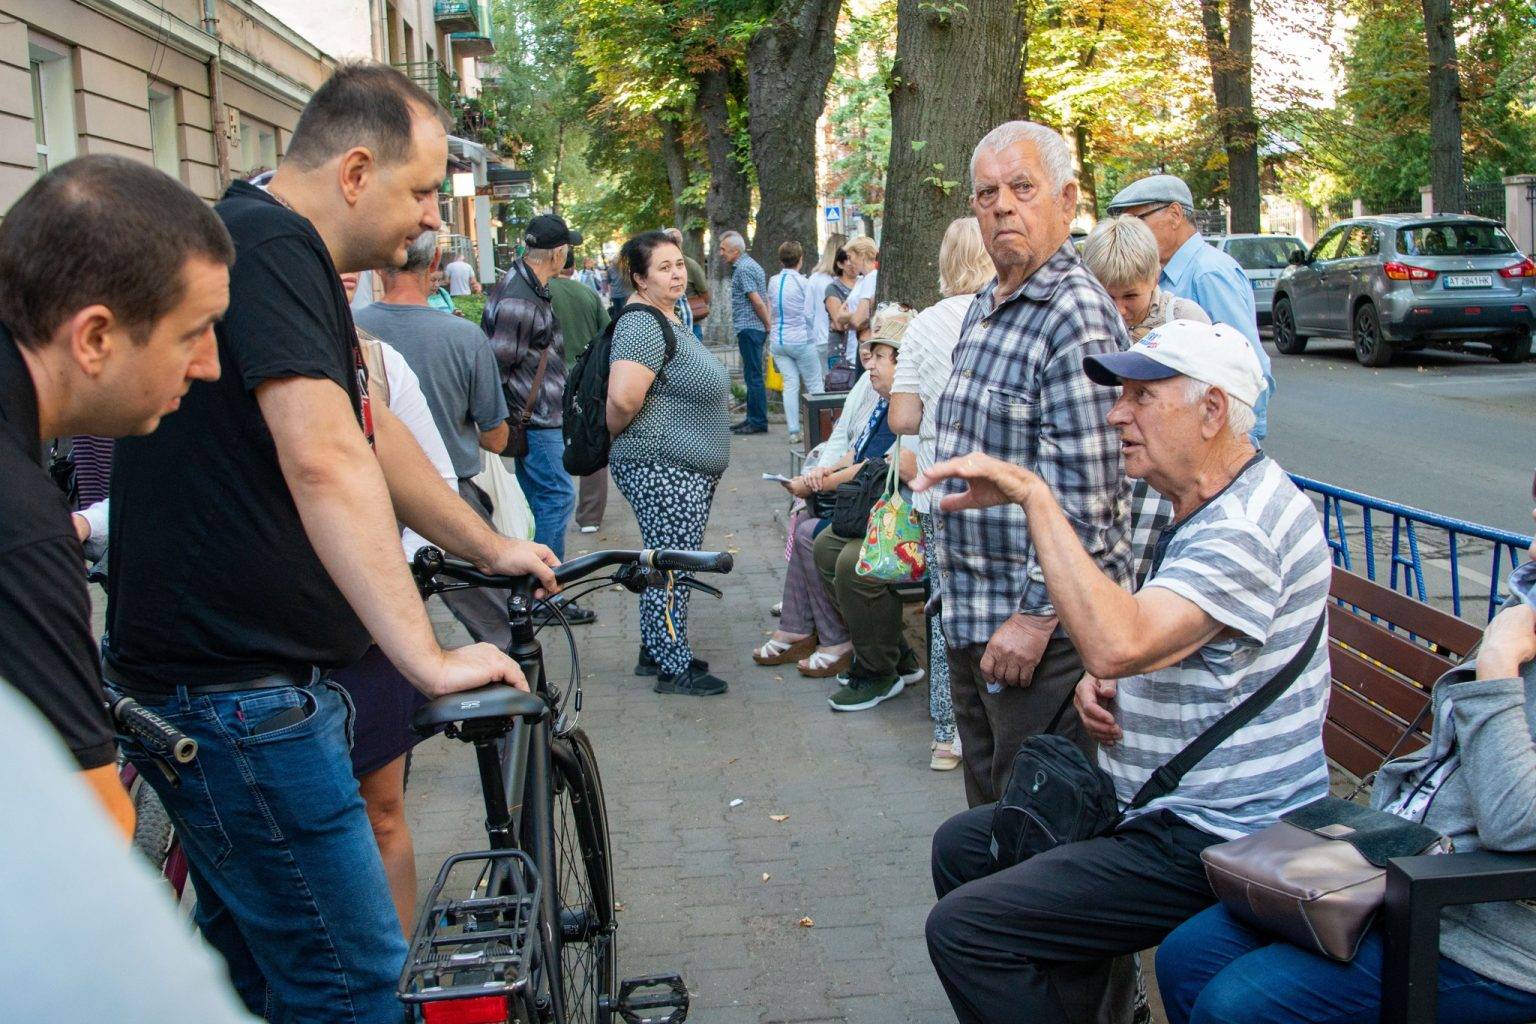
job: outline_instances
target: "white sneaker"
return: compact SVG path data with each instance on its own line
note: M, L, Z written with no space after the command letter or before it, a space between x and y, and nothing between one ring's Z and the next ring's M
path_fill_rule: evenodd
M595 525L583 525L579 527L579 532L582 534L591 534L599 532L600 527Z

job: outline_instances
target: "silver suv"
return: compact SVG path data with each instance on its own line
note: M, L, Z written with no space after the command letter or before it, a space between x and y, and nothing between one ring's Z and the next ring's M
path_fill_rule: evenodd
M1272 296L1275 283L1286 267L1292 254L1306 251L1305 243L1299 238L1289 235L1234 234L1205 236L1211 246L1232 256L1242 269L1252 288L1258 326L1262 328L1271 325Z
M1486 344L1501 362L1520 363L1530 358L1536 299L1536 264L1519 252L1499 222L1471 215L1383 215L1343 221L1324 234L1307 254L1296 253L1275 284L1272 311L1275 344L1281 353L1300 354L1313 335L1349 335L1359 363L1374 367L1388 365L1394 351L1439 347L1463 349L1467 343Z

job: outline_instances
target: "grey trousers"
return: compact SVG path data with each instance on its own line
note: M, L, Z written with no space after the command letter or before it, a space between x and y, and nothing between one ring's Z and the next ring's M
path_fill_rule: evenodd
M609 480L609 470L605 467L593 473L579 478L578 502L574 517L578 526L600 526L604 517L608 500Z
M968 806L995 802L1002 792L1018 748L1027 737L1044 732L1054 714L1084 674L1080 659L1070 639L1058 637L1050 641L1028 687L1003 686L992 694L979 668L985 646L949 647L950 684L955 719L962 745L962 765ZM1083 731L1075 710L1068 706L1055 732L1068 737L1092 756L1093 743Z
M465 628L475 641L491 643L505 651L511 644L511 633L507 615L508 590L471 588L444 593L440 596L455 617ZM458 486L460 495L487 523L491 523L492 504L488 495L469 479L460 479Z

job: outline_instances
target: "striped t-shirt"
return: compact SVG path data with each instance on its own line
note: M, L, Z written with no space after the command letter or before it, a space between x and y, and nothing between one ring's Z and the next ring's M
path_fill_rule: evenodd
M1114 706L1123 739L1099 750L1100 764L1114 779L1120 801L1127 804L1150 775L1225 713L1276 675L1304 644L1326 604L1332 564L1315 508L1272 459L1260 455L1221 493L1167 532L1167 549L1143 587L1161 587L1192 602L1229 630L1176 665L1120 680ZM1174 792L1147 805L1140 813L1166 808L1196 827L1229 839L1269 826L1285 813L1328 794L1328 776L1321 738L1329 689L1328 645L1319 644L1305 671L1280 698L1193 768Z

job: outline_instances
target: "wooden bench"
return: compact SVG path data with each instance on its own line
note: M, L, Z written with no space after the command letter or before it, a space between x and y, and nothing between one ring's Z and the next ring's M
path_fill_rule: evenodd
M1324 732L1325 752L1335 765L1358 780L1376 771L1396 745L1396 757L1424 746L1432 725L1427 716L1408 737L1403 735L1429 701L1432 686L1442 674L1472 651L1482 635L1476 626L1336 567L1330 588L1328 636L1332 685ZM1383 1024L1430 1024L1435 1021L1440 917L1443 907L1475 903L1536 898L1536 856L1479 852L1455 855L1399 858L1389 864L1383 924L1387 950L1383 974Z

